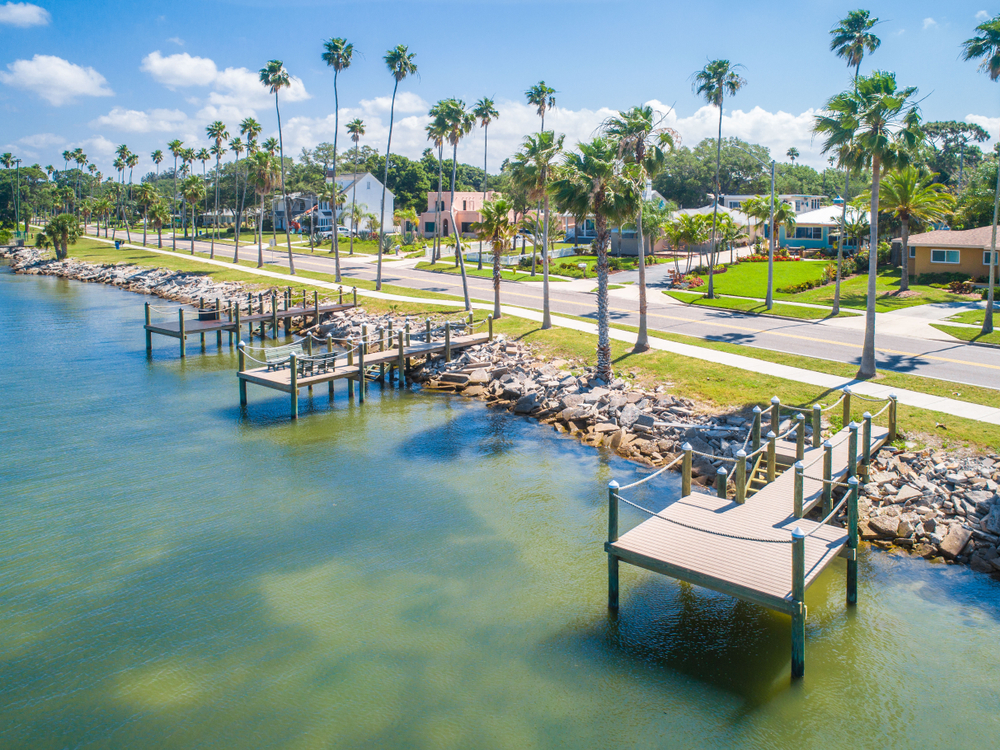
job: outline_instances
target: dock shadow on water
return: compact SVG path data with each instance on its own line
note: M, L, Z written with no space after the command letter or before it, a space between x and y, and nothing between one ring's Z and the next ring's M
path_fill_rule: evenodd
M833 566L809 589L805 681L790 686L788 620L762 609L622 565L621 612L610 618L606 606L607 482L637 479L645 470L532 422L460 397L372 386L364 406L348 399L341 383L331 405L324 387L300 400L300 420L288 420L288 399L251 393L249 409L240 411L232 353L192 348L185 364L167 343L145 358L141 298L107 287L0 273L0 350L13 354L0 369L0 435L5 452L0 481L0 748L128 747L417 748L764 747L971 745L1000 734L996 680L997 584L972 572L874 553L864 553L859 606L846 610L842 566ZM677 496L677 477L665 474L630 493L633 500L654 507Z

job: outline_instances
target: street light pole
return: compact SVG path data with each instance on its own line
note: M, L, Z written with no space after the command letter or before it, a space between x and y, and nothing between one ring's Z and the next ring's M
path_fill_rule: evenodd
M21 163L21 159L15 159L16 171L16 186L17 184L15 195L15 236L19 238L20 234L19 209L20 199L19 170L19 164Z
M773 306L773 283L775 240L774 212L775 210L775 160L771 160L771 198L770 202L769 239L768 280L766 298L766 306L767 310L771 310Z

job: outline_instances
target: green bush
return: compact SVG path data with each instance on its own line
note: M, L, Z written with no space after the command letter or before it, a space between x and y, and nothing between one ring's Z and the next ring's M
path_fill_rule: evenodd
M12 238L12 234L10 230L6 229L0 229L0 245L6 245L10 244Z
M953 282L962 282L969 281L971 277L967 274L958 272L938 272L934 273L926 273L918 275L915 280L916 284L930 286L936 288L946 288Z

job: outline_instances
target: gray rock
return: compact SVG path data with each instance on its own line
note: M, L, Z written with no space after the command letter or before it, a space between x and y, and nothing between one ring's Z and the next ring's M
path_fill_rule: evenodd
M953 559L959 555L972 538L972 531L962 526L956 524L952 527L939 546L942 555L949 559Z
M900 525L899 517L881 516L877 516L872 518L868 519L868 524L872 531L876 533L880 538L891 539L895 539L898 535L897 530Z
M519 414L526 414L532 411L537 405L537 395L533 393L529 393L519 398L514 408L514 413Z
M654 426L655 422L653 415L646 413L641 413L636 419L633 424L635 426L639 426L651 428Z
M629 430L632 426L641 415L640 410L633 404L628 404L623 407L619 416L619 420L622 426Z

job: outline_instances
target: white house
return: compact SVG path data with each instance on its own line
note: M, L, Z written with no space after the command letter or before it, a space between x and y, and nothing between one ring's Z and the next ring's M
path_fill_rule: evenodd
M339 223L349 227L350 221L344 214L349 211L354 202L367 214L378 214L382 198L382 182L369 172L355 174L349 173L337 173L337 184L346 194L346 201L338 213ZM383 223L386 232L394 226L394 194L386 189ZM328 202L322 202L320 206L319 225L321 231L329 231L333 223L333 215ZM326 182L330 185L333 181L333 171L329 170L326 175Z
M826 196L818 195L794 194L781 194L774 197L777 203L786 202L792 205L796 214L820 209ZM722 195L720 205L730 209L740 210L743 202L748 199L762 196L752 195ZM764 196L769 202L770 194Z

